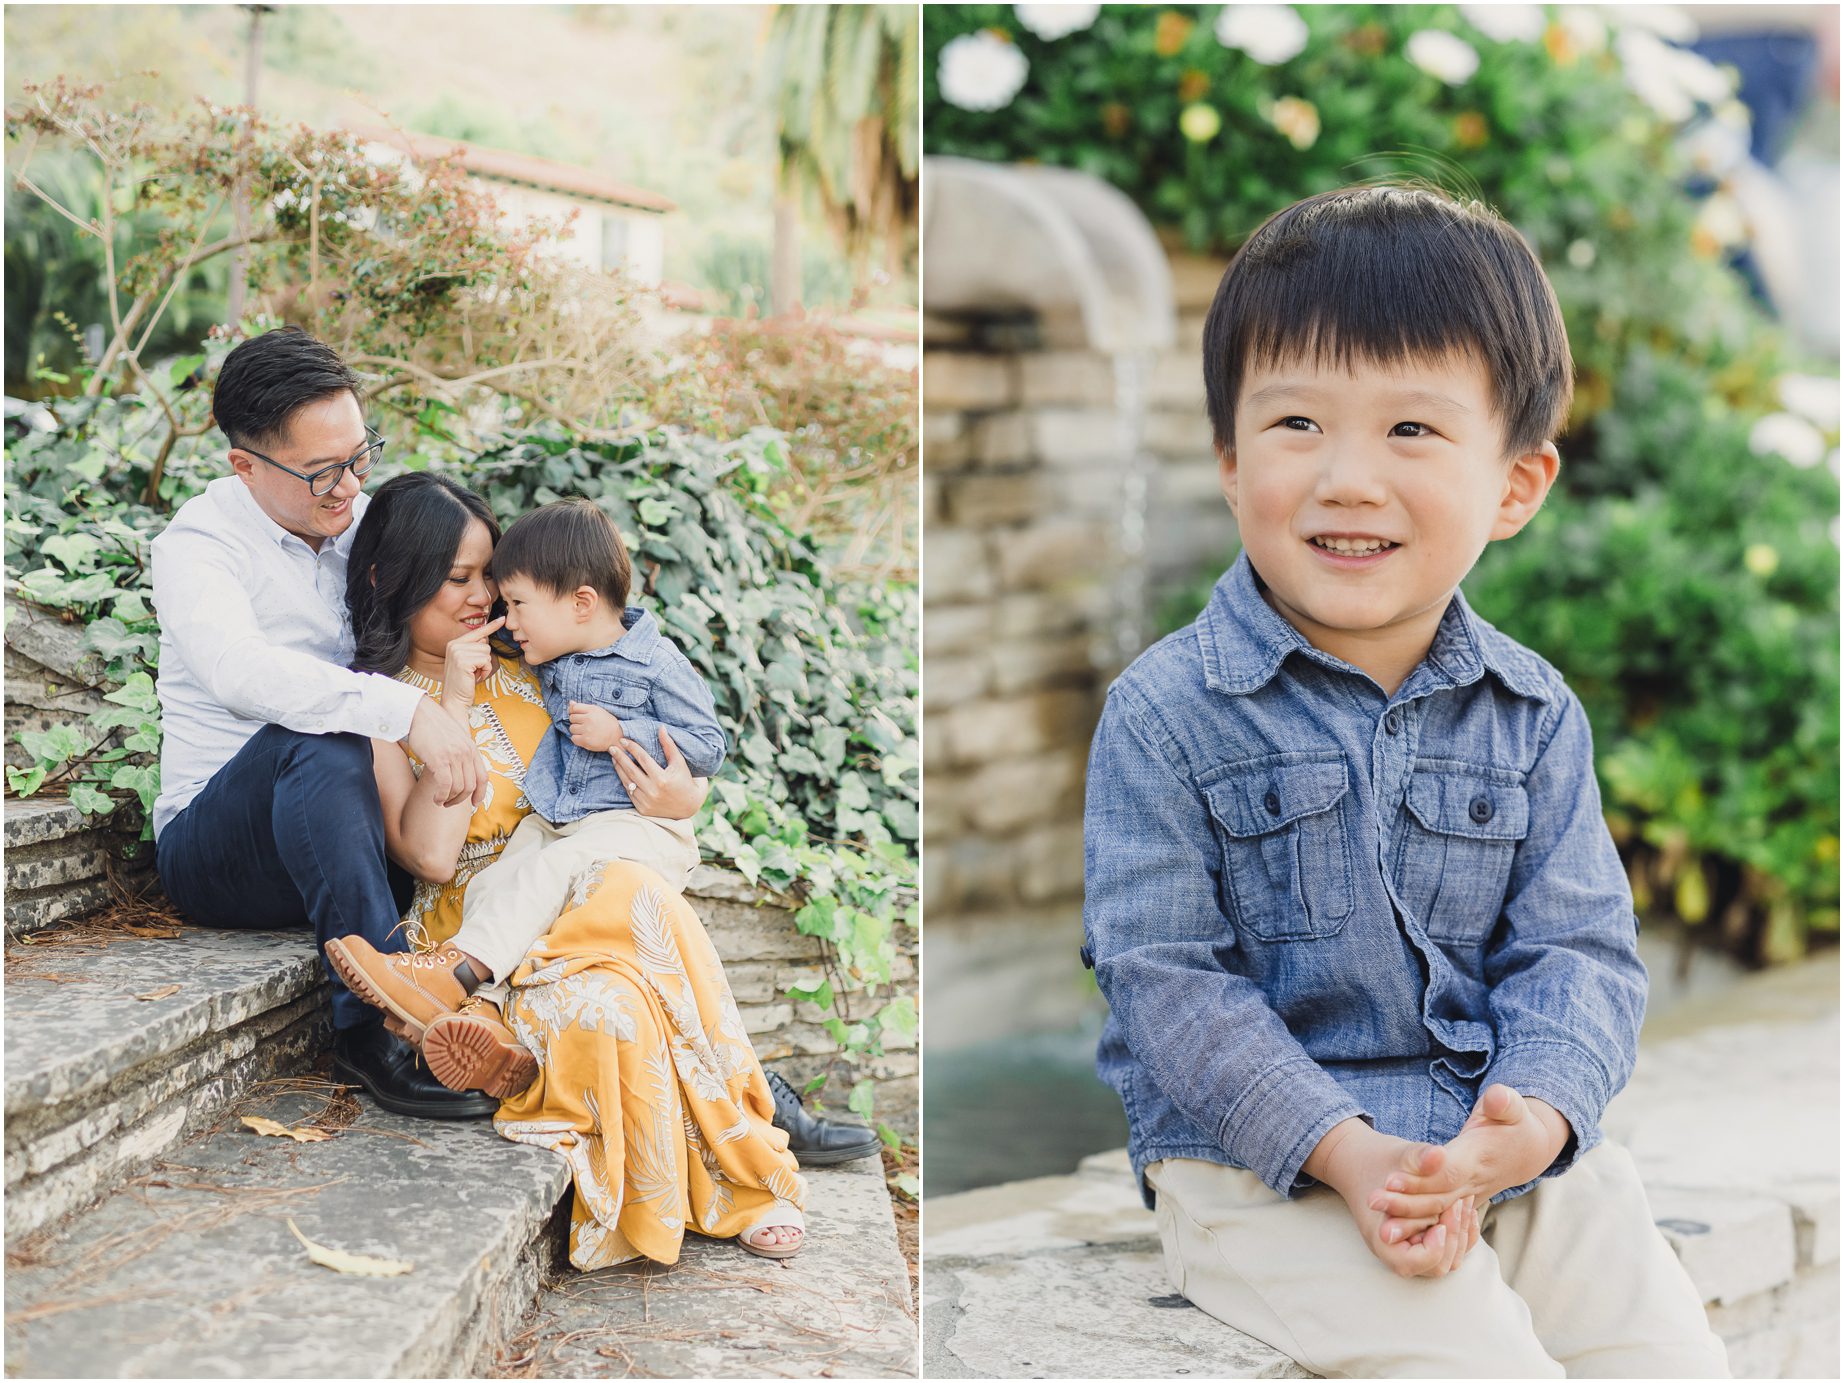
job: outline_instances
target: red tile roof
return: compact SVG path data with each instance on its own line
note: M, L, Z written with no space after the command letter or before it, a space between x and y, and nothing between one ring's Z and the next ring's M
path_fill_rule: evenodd
M676 203L658 193L625 184L590 169L523 154L425 134L373 127L353 127L351 133L362 139L397 149L420 161L433 161L459 152L462 168L476 176L537 187L585 200L659 213L677 210Z

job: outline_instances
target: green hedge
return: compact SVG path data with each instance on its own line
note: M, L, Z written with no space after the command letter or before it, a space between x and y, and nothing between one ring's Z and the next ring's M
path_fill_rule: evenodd
M1223 6L1103 7L1092 22L1052 37L1028 6L927 6L924 121L929 153L1073 166L1113 182L1192 249L1227 255L1270 213L1308 194L1378 175L1427 177L1497 207L1536 247L1556 287L1577 361L1577 396L1559 484L1544 512L1516 541L1491 545L1466 587L1480 613L1560 666L1590 710L1608 819L1628 858L1641 906L1709 927L1751 960L1790 958L1838 926L1839 791L1836 416L1807 421L1784 411L1802 393L1796 373L1836 376L1835 362L1802 362L1724 261L1734 247L1726 191L1701 201L1686 190L1693 177L1723 172L1746 128L1722 74L1642 33L1599 33L1581 11L1430 6L1238 7L1225 44ZM992 110L965 109L942 94L946 45L971 34L984 46L981 63L947 83L958 101L1005 100ZM1215 572L1167 601L1168 620L1189 620ZM1492 38L1473 19L1497 29L1527 23L1524 37Z

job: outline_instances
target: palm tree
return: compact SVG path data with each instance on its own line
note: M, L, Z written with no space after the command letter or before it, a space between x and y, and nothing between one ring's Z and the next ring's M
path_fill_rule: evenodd
M913 252L919 151L918 92L919 33L916 7L896 5L779 5L770 29L763 71L777 119L780 162L772 300L778 315L798 307L799 264L796 209L801 201L816 207L837 233L860 280L874 248L880 248L893 275Z

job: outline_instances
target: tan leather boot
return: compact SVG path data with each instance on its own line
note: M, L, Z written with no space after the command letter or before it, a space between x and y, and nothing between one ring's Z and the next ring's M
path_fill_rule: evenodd
M332 967L360 999L397 1017L405 1026L413 1043L421 1044L425 1028L437 1018L460 1007L468 999L468 991L454 971L465 958L457 948L449 945L428 953L380 953L361 936L353 935L327 941L325 951Z
M425 1031L422 1048L425 1063L434 1077L453 1090L482 1090L503 1100L524 1092L537 1076L537 1062L503 1021L497 1007L483 998L470 998L458 1011L437 1017Z

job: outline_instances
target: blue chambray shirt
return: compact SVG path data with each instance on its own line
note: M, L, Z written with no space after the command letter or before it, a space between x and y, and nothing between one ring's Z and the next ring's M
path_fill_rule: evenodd
M1425 657L1391 698L1361 670L1317 648L1264 601L1246 554L1220 579L1200 619L1150 648L1113 684L1094 739L1087 777L1085 947L1111 1011L1098 1048L1098 1072L1125 1104L1135 1176L1151 1161L1179 1156L1246 1168L1283 1196L1314 1185L1300 1167L1327 1130L1352 1115L1401 1138L1441 1143L1457 1135L1483 1086L1498 1081L1555 1106L1574 1132L1548 1177L1600 1142L1600 1114L1631 1073L1647 990L1629 886L1602 816L1585 711L1552 667L1478 618L1456 591Z
M622 616L626 632L614 644L585 652L564 655L535 668L552 724L534 754L524 780L524 794L536 812L554 824L569 823L597 811L634 807L608 754L579 748L569 738L569 702L599 705L620 720L625 735L663 764L664 753L658 732L663 724L670 732L694 777L712 777L724 762L727 744L708 685L648 611L628 606Z

